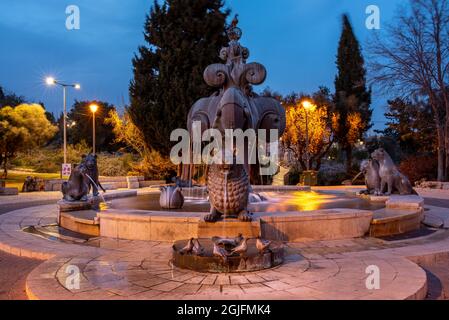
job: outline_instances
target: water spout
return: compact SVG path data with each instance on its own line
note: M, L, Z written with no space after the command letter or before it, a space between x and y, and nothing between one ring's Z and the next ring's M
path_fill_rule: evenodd
M357 179L359 176L363 174L363 172L360 172L352 179L351 184L355 184L354 183Z
M87 174L86 175L94 185L97 189L99 193L99 197L101 198L102 202L106 203L106 202L103 196L100 192L100 189L93 179Z

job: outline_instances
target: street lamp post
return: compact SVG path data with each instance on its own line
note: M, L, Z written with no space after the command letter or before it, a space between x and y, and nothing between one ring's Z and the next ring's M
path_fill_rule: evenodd
M67 87L71 87L77 90L80 90L81 88L80 84L69 84L63 83L58 81L52 77L47 77L46 80L46 84L50 86L54 85L58 85L62 87L63 89L63 130L64 160L64 164L68 163L67 162L67 107L66 102L67 92L66 94Z
M98 109L98 105L94 104L91 104L89 107L93 115L93 131L92 129L93 135L93 154L97 153L96 152L96 130L95 119L95 115Z
M302 105L305 110L306 116L306 163L306 167L307 171L310 171L310 160L309 141L309 111L314 109L316 106L309 101L307 100L306 100L302 102Z

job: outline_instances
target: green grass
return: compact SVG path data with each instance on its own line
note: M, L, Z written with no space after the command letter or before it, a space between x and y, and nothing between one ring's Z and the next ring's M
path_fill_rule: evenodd
M8 171L8 175L6 181L6 187L10 188L14 188L15 187L19 189L20 192L21 190L24 182L27 176L34 176L38 178L47 179L59 179L61 174L57 173L41 173L33 172L32 170L19 168L19 169L12 170Z

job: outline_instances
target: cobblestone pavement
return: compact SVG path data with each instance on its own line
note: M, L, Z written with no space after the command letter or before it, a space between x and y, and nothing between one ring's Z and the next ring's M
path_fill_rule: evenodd
M0 251L0 300L24 300L28 298L25 292L25 283L27 275L43 261L19 257Z

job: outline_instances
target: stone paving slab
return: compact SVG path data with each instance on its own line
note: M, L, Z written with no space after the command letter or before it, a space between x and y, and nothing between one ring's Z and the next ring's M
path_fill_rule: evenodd
M267 299L370 299L385 297L395 299L424 298L426 291L426 273L415 264L404 258L394 259L372 257L368 260L356 258L309 260L299 254L291 255L286 263L275 269L250 273L228 274L206 274L174 268L169 265L171 246L165 243L137 243L133 241L120 246L121 254L100 254L91 260L83 259L83 255L77 256L77 260L71 257L60 258L56 263L51 259L37 267L27 278L27 291L30 297L37 299L89 299L101 297L108 299ZM368 290L366 286L366 266L375 262L381 270L381 290ZM79 289L67 289L65 285L70 274L65 271L74 266L80 269L82 279ZM140 244L137 251L135 244Z
M237 274L205 274L173 268L169 263L172 246L168 243L135 241L122 241L105 238L94 239L84 246L55 242L22 232L21 228L30 223L47 223L56 218L57 208L55 204L16 211L0 216L0 249L21 256L38 258L46 261L30 273L27 280L27 293L30 298L39 299L222 299L423 299L427 291L426 273L415 263L449 252L449 234L443 231L432 238L389 244L378 239L359 239L332 241L321 241L286 244L287 255L285 264L270 270ZM381 273L381 290L368 290L365 284L367 276L366 269L370 265L378 266ZM81 272L79 291L66 289L67 269L70 264L78 267Z

